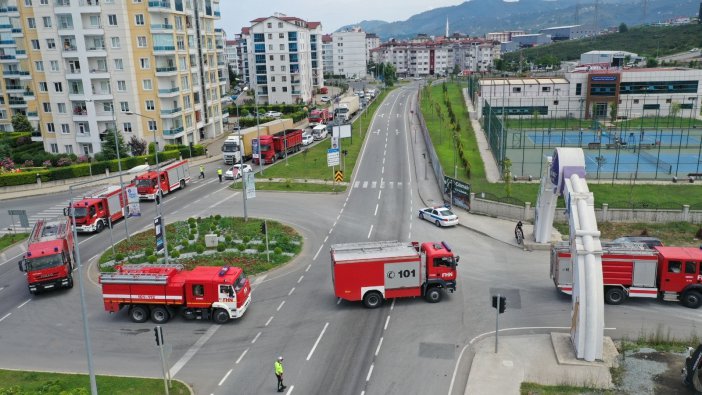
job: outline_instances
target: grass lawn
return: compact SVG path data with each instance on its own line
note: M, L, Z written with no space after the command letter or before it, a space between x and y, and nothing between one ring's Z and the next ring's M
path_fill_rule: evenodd
M263 178L304 179L315 179L331 181L334 175L332 168L327 166L327 151L330 147L330 140L326 139L310 148L303 149L301 153L288 158L287 165L284 159L265 169ZM341 140L341 150L348 150L348 155L341 161L345 163L344 179L350 180L366 134L368 125L377 109L390 91L385 90L380 93L362 115L355 120L352 125L352 138L346 138ZM338 170L338 166L334 169Z
M519 118L509 118L505 119L505 127L512 129L524 129L528 130L541 129L549 129L564 130L562 129L578 130L581 128L588 129L592 124L592 120L581 120L573 118L551 118L540 116L536 118L532 116L526 116Z
M314 183L300 182L294 182L291 180L283 182L279 182L257 181L255 186L256 190L279 191L315 192L343 192L347 190L347 185L338 185ZM242 183L235 183L229 188L236 190L241 190Z
M651 236L661 239L664 245L671 246L683 246L698 247L702 242L698 234L702 228L697 224L686 222L652 223L625 223L601 222L597 224L602 240L611 240L623 236L637 236L645 234ZM564 236L569 234L568 224L563 222L554 223L554 227Z
M618 121L614 123L617 127L630 128L687 128L695 126L698 127L702 127L702 120L686 117L687 118L667 116L669 117L647 117Z
M608 395L613 395L619 392L612 390L605 390L590 388L578 387L566 385L562 385L550 386L527 382L522 382L520 390L520 394L525 395L580 395L584 394L593 395L599 394Z
M11 234L6 234L0 237L0 251L1 251L20 241L27 239L29 235L28 233L13 233Z
M1 370L0 371L0 394L90 394L89 376L81 374L69 374L2 370ZM96 376L97 387L100 394L113 395L144 395L165 394L163 379L153 379L107 376ZM173 387L169 390L170 394L181 395L191 394L189 390L181 381L172 380Z

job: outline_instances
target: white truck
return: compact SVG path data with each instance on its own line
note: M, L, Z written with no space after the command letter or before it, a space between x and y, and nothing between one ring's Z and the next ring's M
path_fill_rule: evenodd
M232 165L241 161L240 139L238 135L229 135L222 145L222 150L223 160L226 165Z
M340 99L338 106L335 110L335 117L339 116L345 122L349 122L352 118L358 111L360 107L360 101L358 96L354 95L352 96L348 96Z

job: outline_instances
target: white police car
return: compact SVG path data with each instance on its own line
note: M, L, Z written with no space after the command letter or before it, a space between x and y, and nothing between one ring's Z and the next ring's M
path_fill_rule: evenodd
M442 206L437 206L435 207L428 207L419 209L419 218L431 222L440 227L453 226L458 224L458 218L449 208Z

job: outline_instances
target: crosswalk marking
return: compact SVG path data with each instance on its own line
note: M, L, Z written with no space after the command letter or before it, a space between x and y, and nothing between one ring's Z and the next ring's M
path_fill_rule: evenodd
M392 189L393 188L393 184L395 184L391 181L390 183L389 181L389 188Z
M384 189L385 187L385 182L383 181L381 181L380 185L380 189Z
M363 181L361 185L361 181L355 181L353 188L359 188L368 189L370 186L370 189L374 189L378 186L378 189L386 189L384 188L393 189L402 189L404 186L403 182L385 181Z
M371 189L375 189L377 184L377 182L376 181L372 181L371 184Z
M363 183L363 187L364 189L367 188L368 184L368 181L364 181Z
M358 188L360 184L360 181L356 181L354 185L354 188Z

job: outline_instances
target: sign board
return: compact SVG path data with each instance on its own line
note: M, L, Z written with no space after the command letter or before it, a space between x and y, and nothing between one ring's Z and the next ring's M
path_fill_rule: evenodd
M339 140L338 136L332 136L331 141L331 148L334 149L339 149L340 147Z
M10 209L12 210L8 210L8 215L13 216L11 217L17 216L19 217L20 225L20 226L24 228L28 228L29 227L29 223L28 218L26 212L26 210L14 210ZM14 225L14 217L13 219L13 227Z
M421 280L420 261L413 261L415 262L393 263L387 263L384 265L385 283L385 289L393 289L413 287L419 287L421 284Z
M334 166L338 166L340 163L340 151L338 148L334 149L333 148L327 150L327 159L328 167Z
M243 172L244 192L247 200L250 199L255 198L255 180L253 172Z
M343 173L343 171L339 170L337 170L334 177L336 182L343 182L344 178Z
M164 227L162 219L163 217L159 216L154 219L155 234L156 242L156 253L163 252L165 243L164 238Z
M252 158L257 159L259 158L259 143L258 139L254 139L251 141L252 151Z
M451 204L462 208L470 211L470 192L471 188L470 184L464 182L448 176L444 176L444 193L449 194L452 199Z
M140 217L141 215L140 209L139 198L137 190L137 187L130 187L126 189L127 196L128 210L128 217Z
M342 125L334 125L332 128L332 136L337 136L340 138L350 138L351 136L352 131L351 124L346 124Z

